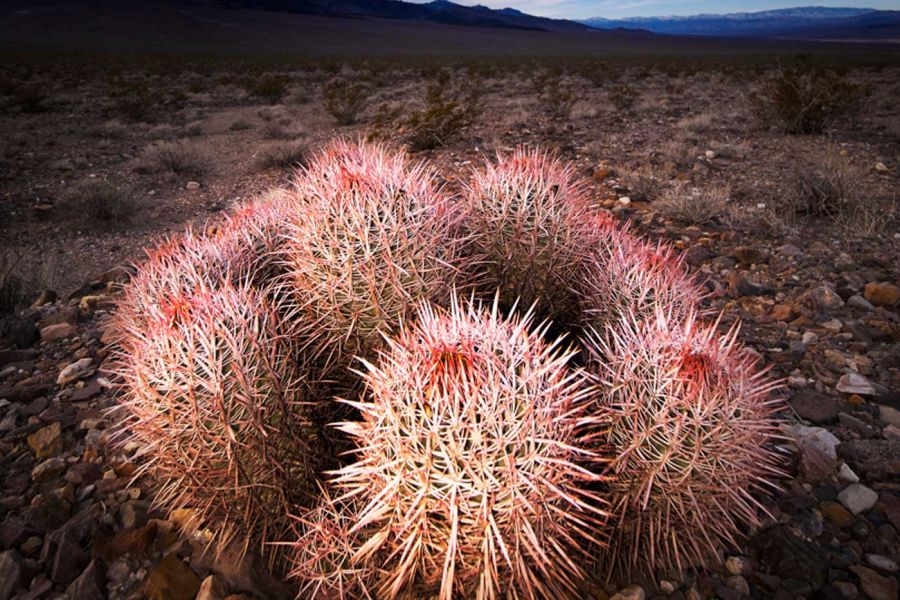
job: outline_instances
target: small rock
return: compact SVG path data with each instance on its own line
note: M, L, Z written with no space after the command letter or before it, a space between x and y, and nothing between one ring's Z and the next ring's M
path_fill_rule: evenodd
M66 463L61 457L55 457L46 460L35 466L32 471L32 479L36 482L43 482L51 480L60 475L66 469Z
M867 554L865 558L870 565L883 572L896 573L900 568L895 561L885 556L877 554Z
M847 300L847 305L850 307L855 308L869 312L876 310L873 304L872 304L862 296L855 294Z
M837 497L840 502L852 513L856 515L869 510L873 507L878 500L878 494L873 490L861 484L857 483L848 486L842 490Z
M149 600L193 600L197 594L201 583L198 577L180 560L176 554L172 553L166 556L150 574L146 582L144 589L145 594Z
M849 568L859 577L863 592L872 600L897 600L898 596L898 583L896 578L881 576L875 571L866 567L854 565Z
M746 559L738 556L732 556L727 558L725 565L727 571L733 575L742 575L750 572L750 566Z
M193 191L200 189L201 186L199 182L193 181L188 181L185 187L186 190Z
M206 577L201 584L196 600L222 600L228 595L225 584L219 576L213 574Z
M85 357L65 367L60 373L57 380L57 384L62 387L84 376L90 371L94 361L90 357Z
M24 575L24 570L22 566L22 558L16 550L11 550L0 554L0 600L8 600L12 597L19 586L23 583Z
M805 292L798 300L802 303L816 309L825 310L834 310L844 306L844 301L837 293L828 286L822 285Z
M879 283L874 282L866 284L864 291L864 295L866 300L877 306L891 306L900 302L900 287L889 283Z
M733 250L732 254L738 262L744 265L761 264L769 263L769 253L766 251L754 246L739 246Z
M823 502L820 507L823 516L827 519L834 525L839 528L846 528L853 524L854 519L850 512L843 506L836 502Z
M777 304L772 307L769 315L773 320L786 322L791 320L795 314L794 308L787 304Z
M846 463L842 463L837 474L838 480L846 484L857 483L859 482L859 477Z
M727 587L739 593L741 597L748 597L750 593L749 585L744 577L740 575L733 575L726 578L725 583Z
M900 428L900 411L892 407L884 405L879 405L879 417L882 421Z
M816 392L812 390L802 390L794 394L790 400L789 403L799 417L817 424L830 423L836 420L839 410L838 402L833 398Z
M819 450L829 457L835 459L837 458L837 447L842 443L838 439L826 429L819 427L809 427L801 425L793 425L786 428L786 432L794 439L799 448L807 445Z
M31 434L27 438L27 443L34 453L36 459L40 460L56 456L62 452L62 447L61 426L59 422L55 422L50 425L44 427Z
M47 326L41 329L41 339L48 342L75 337L77 330L73 324L63 322Z
M610 597L610 600L645 600L646 596L644 589L640 586L636 585L630 585Z
M106 597L106 586L105 579L101 570L97 565L96 561L91 561L79 577L69 585L66 592L70 600L104 600Z
M885 165L885 163L878 161L880 162L876 162L875 166L875 170L879 172L888 172L889 168Z
M626 196L618 197L618 201L621 205L626 206L630 205L632 201L630 197Z
M864 396L874 396L876 393L874 386L863 376L857 373L847 373L840 378L836 386L837 391L846 394L858 394Z

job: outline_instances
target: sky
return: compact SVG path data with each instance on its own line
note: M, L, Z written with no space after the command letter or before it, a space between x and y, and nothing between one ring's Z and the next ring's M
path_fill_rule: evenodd
M692 1L676 0L451 0L465 5L480 4L493 8L511 7L533 15L575 19L594 17L618 18L636 16L687 15L705 13L750 12L798 6L862 7L880 9L900 10L900 0L800 0L800 2L786 2L775 0L696 0ZM413 0L423 2L429 0Z

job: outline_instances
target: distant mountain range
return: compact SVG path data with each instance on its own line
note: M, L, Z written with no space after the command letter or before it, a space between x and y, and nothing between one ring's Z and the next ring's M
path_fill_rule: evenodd
M636 17L622 19L590 18L580 22L598 29L639 29L661 34L759 38L878 40L900 40L900 11L888 11L860 8L839 8L812 6L747 13L713 14L703 14L688 16Z

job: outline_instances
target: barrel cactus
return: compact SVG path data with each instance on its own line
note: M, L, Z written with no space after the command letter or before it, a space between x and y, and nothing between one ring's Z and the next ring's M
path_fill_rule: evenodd
M501 306L510 307L517 303L527 308L534 305L537 315L559 321L569 320L577 306L572 290L590 253L592 233L588 226L590 211L584 182L579 181L572 169L547 152L535 149L518 148L511 155L502 155L472 172L462 195L465 212L465 225L473 279L477 287L489 296L499 291Z
M670 319L683 319L692 311L697 310L704 293L701 287L684 268L682 260L669 245L651 243L618 224L603 212L592 217L593 244L589 259L576 284L584 324L600 330L625 318L653 318L658 308L667 313Z
M317 446L317 432L303 415L303 404L313 398L310 387L292 352L291 343L279 332L279 316L265 296L246 284L238 286L226 280L209 282L187 267L170 271L170 276L178 281L155 291L159 294L143 301L144 318L122 321L119 372L125 392L125 429L145 460L140 468L161 483L155 504L169 511L186 509L192 512L191 527L208 527L214 534L211 542L217 550L235 541L269 556L275 570L282 571L286 565L282 548L265 543L289 538L294 527L290 512L309 502L321 450Z
M375 145L340 142L322 151L301 174L297 182L298 209L290 221L282 258L287 274L283 283L293 294L296 316L294 323L302 329L301 338L315 340L310 350L328 365L348 366L354 356L370 356L381 343L382 335L394 331L422 298L443 303L450 297L457 244L453 232L456 221L452 204L435 180L434 172L422 165L412 165L403 153Z
M605 408L613 412L607 437L612 459L612 512L618 522L607 552L603 554L604 572L671 571L705 564L723 544L732 544L748 529L758 525L766 510L753 494L773 490L779 474L778 458L770 443L777 432L772 416L779 405L775 383L755 367L755 359L737 343L737 327L720 336L714 324L698 322L693 313L675 321L660 309L652 318L627 318L608 328L605 336L593 335L586 342L592 361L591 370L598 374L606 390Z
M453 302L449 312L423 304L415 321L389 342L376 364L364 363L367 400L349 403L360 411L363 420L339 425L357 442L356 462L339 470L332 482L345 496L359 499L359 508L350 521L360 541L352 560L357 565L376 565L381 571L374 595L393 599L404 594L435 595L444 599L463 597L492 598L502 594L521 598L578 597L585 574L582 567L595 545L601 545L606 516L604 499L594 490L601 478L585 466L599 460L580 439L602 417L586 413L595 393L582 371L570 369L571 351L543 340L544 329L530 330L530 317L504 319L495 304L490 312Z

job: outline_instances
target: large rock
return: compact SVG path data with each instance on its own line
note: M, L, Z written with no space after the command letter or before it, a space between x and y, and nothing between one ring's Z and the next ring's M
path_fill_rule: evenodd
M844 301L834 290L827 286L821 285L806 292L798 299L800 303L804 304L812 308L820 310L835 310L844 306Z
M837 498L849 511L855 515L868 511L874 506L878 499L878 494L873 490L859 483L855 483L848 486L842 490L838 494Z
M62 339L72 338L77 334L77 330L74 325L64 322L46 326L40 330L41 339L46 342L50 342Z
M55 422L38 430L27 437L28 446L33 450L36 459L41 460L55 456L62 452L62 445L61 426L59 422Z
M166 556L150 574L146 582L144 590L148 600L193 600L199 591L201 580L173 553Z
M785 525L777 525L756 534L755 543L759 562L765 571L777 575L783 579L806 583L815 590L823 586L827 582L828 560L819 546L796 535Z
M864 295L866 300L877 306L892 306L900 302L900 287L889 283L879 283L873 282L867 284L864 289Z
M0 554L0 600L9 600L23 582L24 574L24 570L22 566L22 558L16 550L11 550Z
M876 571L859 565L849 567L859 578L863 592L872 600L898 600L898 583L896 578L879 575Z
M69 600L106 600L105 579L101 569L95 559L87 567L68 587L66 590Z
M836 386L837 391L847 394L857 394L863 396L874 396L876 393L874 386L863 376L857 373L848 373L841 376Z
M837 400L831 397L816 392L812 390L800 390L793 395L789 403L799 417L817 424L830 423L834 422L837 418L839 408Z

